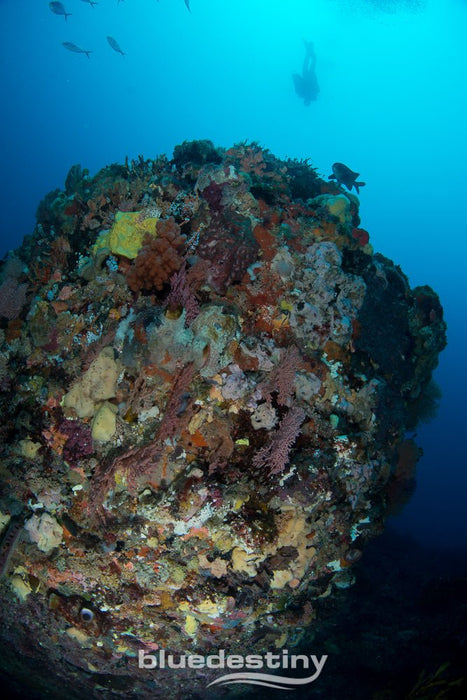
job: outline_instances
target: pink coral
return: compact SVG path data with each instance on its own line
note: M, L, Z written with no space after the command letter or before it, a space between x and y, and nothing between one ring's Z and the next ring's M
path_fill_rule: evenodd
M191 410L193 402L188 390L194 374L194 366L192 362L182 367L179 367L175 373L172 388L168 399L163 418L154 439L144 446L132 446L124 453L115 457L110 463L104 461L99 464L94 474L89 502L89 510L91 518L105 522L108 516L103 504L106 494L114 487L116 471L121 470L126 474L130 491L136 491L138 479L149 478L151 471L157 475L152 477L161 482L168 476L162 457L164 449L164 442L179 433L185 428L192 416Z
M198 316L200 310L198 302L190 286L185 263L178 272L174 273L170 280L171 288L166 301L166 306L172 311L178 308L185 309L185 324L188 325Z
M289 460L289 453L296 439L301 431L301 427L306 415L302 408L296 406L291 408L282 420L270 443L259 450L253 458L253 465L259 468L268 467L270 475L278 474L282 472Z
M292 395L295 389L295 374L301 361L301 357L299 351L296 346L292 346L284 350L279 363L273 370L268 378L259 387L264 398L270 403L272 399L271 394L277 391L277 401L279 405L285 406L290 405Z

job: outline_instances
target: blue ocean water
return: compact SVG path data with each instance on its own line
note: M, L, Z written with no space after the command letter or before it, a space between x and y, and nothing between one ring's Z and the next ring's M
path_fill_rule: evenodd
M435 377L443 392L439 414L429 425L419 427L417 440L425 452L418 468L418 490L402 514L390 521L394 528L428 545L459 546L466 543L467 462L465 444L466 361L466 269L467 97L466 0L190 0L190 12L184 0L98 0L94 7L85 0L64 0L67 19L50 11L48 0L1 0L0 5L0 58L1 130L0 213L1 255L20 244L23 236L33 230L36 205L48 191L62 186L71 164L79 163L94 173L106 164L143 155L171 154L174 146L187 139L211 139L218 147L244 140L258 141L279 157L309 158L323 176L329 175L332 162L341 161L358 171L367 184L360 193L362 226L370 231L373 248L399 263L413 285L429 283L440 295L448 325L448 342ZM320 95L306 107L295 92L291 74L302 70L305 40L314 42ZM90 54L67 51L62 42L71 42ZM125 55L113 51L106 36L115 38Z

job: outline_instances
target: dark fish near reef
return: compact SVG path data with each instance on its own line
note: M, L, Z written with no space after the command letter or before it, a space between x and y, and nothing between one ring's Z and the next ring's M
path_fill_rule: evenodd
M328 176L328 179L334 179L341 185L345 185L349 191L354 187L359 194L359 187L365 186L366 182L357 182L356 180L360 174L353 171L345 165L337 162L332 165L333 174Z
M53 1L55 2L49 2L49 7L51 11L55 14L64 16L66 21L68 16L71 16L72 13L68 13L61 2Z
M122 50L118 43L113 37L109 36L107 36L107 40L112 49L117 52L124 56L125 54Z
M91 51L85 50L83 49L71 42L62 42L62 45L68 50L72 52L85 54L89 59Z

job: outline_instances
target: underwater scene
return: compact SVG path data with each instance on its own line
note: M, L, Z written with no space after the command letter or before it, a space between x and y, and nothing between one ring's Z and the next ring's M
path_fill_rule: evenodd
M0 0L0 88L2 96L0 198L0 678L5 697L33 700L131 699L180 700L304 699L331 700L439 700L467 697L467 461L465 452L467 223L465 213L467 93L467 0Z

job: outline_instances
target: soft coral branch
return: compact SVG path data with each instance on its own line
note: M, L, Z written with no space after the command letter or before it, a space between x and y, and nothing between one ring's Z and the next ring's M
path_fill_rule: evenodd
M270 475L280 474L283 471L289 460L290 451L298 436L301 431L301 426L306 416L305 411L301 408L296 406L291 408L282 420L270 443L258 451L253 458L253 465L258 468L267 467Z
M189 325L198 315L200 310L198 302L190 286L187 274L186 263L170 278L171 288L166 301L166 306L172 311L178 308L185 309L185 325Z
M92 518L96 518L104 522L108 517L103 504L107 494L115 487L115 474L119 471L126 474L129 488L134 491L139 483L151 474L162 460L166 442L184 429L190 420L192 400L188 390L194 374L194 365L190 363L178 369L172 386L163 417L154 440L144 446L135 446L128 449L125 453L114 458L111 463L101 463L95 473L91 483L91 489L89 503L89 511Z

